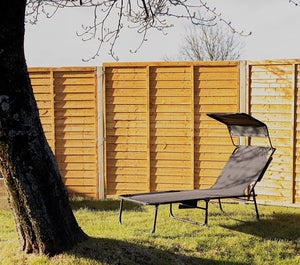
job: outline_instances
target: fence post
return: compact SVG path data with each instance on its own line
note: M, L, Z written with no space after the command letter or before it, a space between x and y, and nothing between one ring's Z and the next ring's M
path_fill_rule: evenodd
M51 68L50 73L50 84L52 97L51 98L51 108L52 114L51 112L52 117L51 118L51 122L53 126L52 131L52 136L53 140L52 149L53 147L52 151L55 156L56 152L56 127L55 106L55 91L54 76L54 72L53 68Z
M248 66L247 61L243 60L239 62L239 112L247 113L248 115L249 111L249 97L248 80ZM240 144L242 145L246 145L247 138L245 137L241 137L240 140Z
M195 87L195 67L193 64L189 67L191 67L191 179L192 177L191 181L192 189L195 189L195 93L194 95Z
M101 67L97 67L97 89L96 93L97 97L97 138L98 139L97 144L97 148L98 160L97 158L98 166L98 199L104 199L105 197L105 185L104 164L104 130L103 109L103 68Z
M247 77L248 73L247 68L247 61L243 60L244 61L240 61L239 68L239 72L240 78L239 76L240 81L239 86L240 91L239 92L239 111L241 112L248 113L249 111L249 90L247 84Z
M297 126L297 75L298 71L297 67L299 67L294 62L293 67L293 77L292 98L292 151L293 149L292 158L292 183L291 202L293 205L296 201L296 160L297 130L296 126Z

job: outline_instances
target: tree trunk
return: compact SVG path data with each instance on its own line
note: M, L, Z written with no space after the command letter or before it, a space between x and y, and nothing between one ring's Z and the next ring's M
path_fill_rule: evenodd
M0 1L1 14L0 19L0 138L0 172L4 179L18 234L21 249L28 253L33 252L48 254L52 255L70 248L87 237L78 225L69 204L67 192L60 175L56 161L43 132L27 69L24 53L24 19L26 0L10 0L8 1Z

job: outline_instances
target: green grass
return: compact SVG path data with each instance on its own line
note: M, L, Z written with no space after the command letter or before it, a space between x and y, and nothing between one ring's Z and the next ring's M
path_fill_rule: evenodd
M254 205L224 204L225 215L220 214L217 204L210 204L209 215L209 227L202 227L174 220L168 217L168 206L159 206L157 229L155 234L150 233L153 219L154 207L148 206L142 207L128 202L124 203L125 209L123 213L123 225L118 225L118 217L119 201L115 200L97 201L77 199L71 202L79 224L91 238L71 250L50 258L42 255L27 255L18 250L18 242L11 213L7 210L0 210L0 264L68 264L72 265L101 264L164 264L170 265L183 264L228 264L232 265L249 264L300 264L300 209L296 208L265 206L258 205L262 220L256 222ZM202 211L196 210L178 210L174 208L174 212L178 215L196 220L202 221L204 216Z

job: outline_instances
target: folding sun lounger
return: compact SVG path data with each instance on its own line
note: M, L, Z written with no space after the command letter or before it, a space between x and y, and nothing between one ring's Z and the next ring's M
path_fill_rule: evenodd
M227 125L232 142L235 148L215 183L212 187L208 189L155 192L135 194L129 194L118 196L121 200L120 204L119 223L121 223L123 204L124 200L146 205L155 205L154 221L152 231L154 234L156 227L156 222L158 209L159 205L166 204L170 204L170 217L179 220L188 222L199 225L208 225L208 204L210 200L218 200L221 211L223 212L221 203L221 199L240 199L250 201L251 197L255 207L257 220L259 217L256 200L256 195L254 190L255 186L262 178L272 159L272 156L276 149L272 145L267 126L262 122L245 113L213 113L207 115L212 118ZM205 220L203 224L174 216L172 210L172 204L179 203L179 209L186 208L197 208L205 211ZM260 137L268 137L270 147L242 145L239 145L234 142L233 136ZM198 201L205 201L205 207L201 207L197 206Z

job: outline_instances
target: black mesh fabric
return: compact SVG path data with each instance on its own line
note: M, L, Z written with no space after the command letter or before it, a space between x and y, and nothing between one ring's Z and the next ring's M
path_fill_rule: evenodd
M245 146L239 146L230 157L214 185L210 189L194 190L157 192L140 194L124 195L120 196L120 198L144 204L163 204L181 202L193 200L224 198L244 196L247 188L250 184L257 181L263 172L268 160L268 155L271 148L267 147Z
M240 193L244 192L251 183L257 180L261 173L267 163L269 151L272 149L268 147L248 146L240 146L230 157L228 161L224 167L216 182L212 187L212 189L225 189L235 187Z

